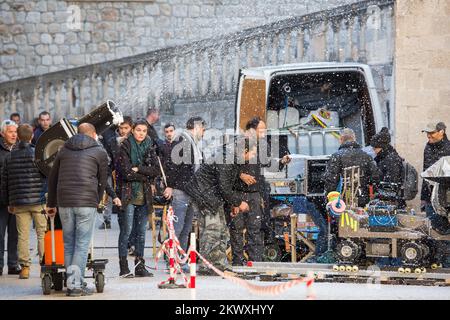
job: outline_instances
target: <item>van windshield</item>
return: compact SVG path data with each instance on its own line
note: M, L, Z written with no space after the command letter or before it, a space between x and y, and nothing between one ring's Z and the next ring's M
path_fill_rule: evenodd
M367 140L367 136L371 136L374 129L373 117L367 85L363 75L357 71L339 71L341 72L299 73L280 74L272 77L270 84L267 105L267 130L280 130L279 134L288 136L287 140L289 152L308 156L330 155L339 149L339 133L342 128L346 127L354 130L358 141L362 146Z

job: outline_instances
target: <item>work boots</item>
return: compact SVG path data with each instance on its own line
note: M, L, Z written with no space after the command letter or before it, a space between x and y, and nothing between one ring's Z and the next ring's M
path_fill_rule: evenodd
M30 274L30 267L28 266L22 266L22 268L19 275L19 279L28 279Z
M135 260L135 277L153 277L153 274L147 271L145 265L145 260L141 257L136 257Z
M130 271L128 267L128 263L126 255L125 257L119 257L119 261L120 271L119 276L123 276L130 275L126 277L131 277L133 276Z

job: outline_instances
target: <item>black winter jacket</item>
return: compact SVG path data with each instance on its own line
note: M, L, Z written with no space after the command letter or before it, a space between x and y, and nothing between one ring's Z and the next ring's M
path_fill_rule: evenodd
M102 198L107 183L108 161L108 157L106 152L100 144L89 136L82 134L77 134L66 141L63 148L59 152L54 161L48 180L48 198L47 202L49 207L97 207Z
M187 183L191 180L195 173L194 149L190 142L181 134L172 144L171 148L171 152L170 156L166 159L165 164L167 183L168 187L181 190L186 192ZM180 163L171 158L174 154L184 160ZM187 154L184 154L187 150L191 151ZM184 159L189 159L185 162Z
M450 142L445 134L443 141L438 142L433 144L427 143L424 150L424 161L423 172L431 166L441 158L446 156L450 156ZM431 201L432 188L427 181L424 180L422 185L421 196L421 200L429 202Z
M13 151L6 157L2 171L1 186L2 194L2 198L6 201L9 206L13 206L36 205L45 204L45 176L43 176L35 165L34 161L35 149L30 143L20 142L18 146L18 149Z
M236 162L232 164L226 164L206 163L202 164L192 178L186 185L185 191L198 206L200 210L205 210L212 214L216 213L218 208L226 204L235 207L239 206L243 198L243 193L233 190L233 187L239 178L240 170L240 165L235 164ZM219 163L227 163L226 159L225 161Z
M150 213L153 209L152 204L153 197L151 187L151 183L154 178L160 174L160 170L156 155L156 151L154 145L149 147L145 156L144 165L139 165L137 173L132 170L133 166L131 162L131 144L129 139L125 139L121 145L120 152L118 170L120 179L117 180L117 187L120 198L122 202L122 208L125 209L128 204L132 199L132 182L137 181L143 183L145 200Z
M380 181L385 182L401 184L403 183L403 160L392 146L388 144L388 147L379 152L375 159L377 166L380 171Z
M398 185L397 192L403 184L404 178L404 173L403 160L392 146L388 144L387 148L386 148L379 152L375 158L375 161L380 172L380 182L393 183ZM397 205L402 208L406 206L404 199L399 199L397 201Z
M332 155L327 165L325 175L324 173L325 190L327 194L332 191L336 191L341 176L343 177L345 168L355 166L359 166L362 172L360 181L361 187L361 193L359 196L359 206L363 206L369 202L369 184L377 185L380 180L380 172L371 156L364 152L359 144L355 142L347 142L342 144L337 152Z
M7 146L3 138L4 137L0 137L0 179L1 179L1 174L4 161L6 158L11 152L11 151L16 149L17 148L17 144L16 144L10 148L8 147ZM6 198L2 197L0 197L0 206L6 206L7 200L6 202ZM1 180L0 180L0 184L1 184Z

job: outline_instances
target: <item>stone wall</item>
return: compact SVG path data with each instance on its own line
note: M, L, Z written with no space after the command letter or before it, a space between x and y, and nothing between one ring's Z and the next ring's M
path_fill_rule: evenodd
M396 9L396 43L395 60L396 82L396 120L395 141L399 153L407 159L421 172L423 165L423 150L427 140L426 135L420 131L429 121L444 121L450 129L450 1L444 0L397 0Z
M354 0L311 0L307 1L287 0L273 2L264 0L164 0L132 2L125 1L121 2L90 1L86 2L55 0L38 1L34 0L4 0L0 5L0 82L116 59L157 49L221 35L295 16L323 10L358 1ZM74 11L67 10L70 5L80 9L80 29L76 29L75 20L70 18Z

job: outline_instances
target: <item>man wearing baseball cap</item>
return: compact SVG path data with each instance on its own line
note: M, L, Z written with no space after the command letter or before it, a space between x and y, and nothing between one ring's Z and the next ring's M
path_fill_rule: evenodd
M428 140L424 150L424 163L423 172L427 169L437 161L441 158L445 156L450 156L450 142L447 137L446 132L446 125L442 122L433 122L428 124L421 132L426 132ZM427 216L431 216L434 212L431 205L431 197L432 187L425 181L423 181L421 195L421 201L422 209L424 206L427 213Z

